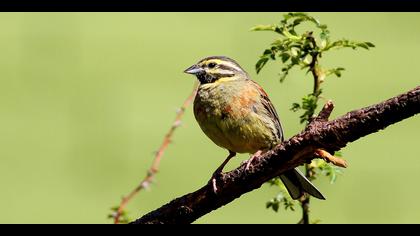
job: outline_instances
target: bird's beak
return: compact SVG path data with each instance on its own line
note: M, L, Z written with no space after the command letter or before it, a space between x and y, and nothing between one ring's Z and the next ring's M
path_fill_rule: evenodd
M184 72L190 74L195 74L193 75L198 74L204 72L204 69L195 64L185 70Z

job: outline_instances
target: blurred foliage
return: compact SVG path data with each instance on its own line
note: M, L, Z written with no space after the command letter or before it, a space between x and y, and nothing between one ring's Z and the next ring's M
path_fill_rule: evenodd
M283 184L279 178L274 178L266 182L271 186L278 186L280 189L279 193L273 198L266 203L266 208L270 208L277 213L281 205L285 210L289 209L293 211L295 210L295 206L294 205L295 201L292 199L288 193L286 188Z
M124 210L123 210L119 216L118 221L118 223L123 224L127 224L133 220L128 216L128 212ZM111 212L108 216L108 220L109 219L113 221L114 221L118 212L119 206L115 206L111 208Z

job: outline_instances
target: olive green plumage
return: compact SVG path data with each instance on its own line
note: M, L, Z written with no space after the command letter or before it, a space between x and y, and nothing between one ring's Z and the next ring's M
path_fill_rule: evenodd
M245 80L237 79L212 86L200 86L194 102L194 112L196 119L204 133L219 146L238 153L254 153L259 150L268 150L275 146L280 141L281 136L276 134L277 130L271 118L272 115L264 107L261 96L253 96L253 99L244 95L249 94L255 94L259 93L257 88L251 80Z
M237 62L229 58L221 56L214 56L203 59L185 71L187 73L196 75L200 83L194 102L194 114L197 121L204 133L217 145L228 150L231 154L236 153L248 153L253 154L259 151L266 151L271 149L276 145L283 141L283 130L278 115L267 94L258 84L250 79L248 74L241 68ZM306 192L320 199L325 199L322 195L303 175L298 169L294 169L287 172L280 177L294 200L300 197ZM228 159L217 169L221 172L224 166L233 155L229 155Z

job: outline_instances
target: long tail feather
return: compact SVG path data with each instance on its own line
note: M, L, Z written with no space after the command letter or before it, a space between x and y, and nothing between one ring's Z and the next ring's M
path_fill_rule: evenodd
M319 199L325 200L325 198L319 190L308 180L298 168L285 172L282 176L281 174L280 178L284 184L290 195L295 200L301 197L304 193L305 192Z

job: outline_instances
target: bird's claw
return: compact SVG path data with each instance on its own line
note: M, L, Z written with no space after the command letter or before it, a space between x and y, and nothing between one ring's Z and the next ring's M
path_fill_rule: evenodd
M245 171L248 171L251 165L254 160L259 158L260 156L261 158L262 151L258 151L250 157L246 162L247 163L245 167Z
M214 177L213 176L211 180L212 184L213 191L216 195L218 188L217 190L216 178Z
M251 157L250 159L246 161L245 171L248 171L250 166L251 166L252 161L256 158L255 157Z
M216 182L217 182L217 179L220 179L221 175L222 177L222 172L220 171L215 171L212 176L209 182L209 183L212 187L213 188L213 192L216 194L218 190Z

